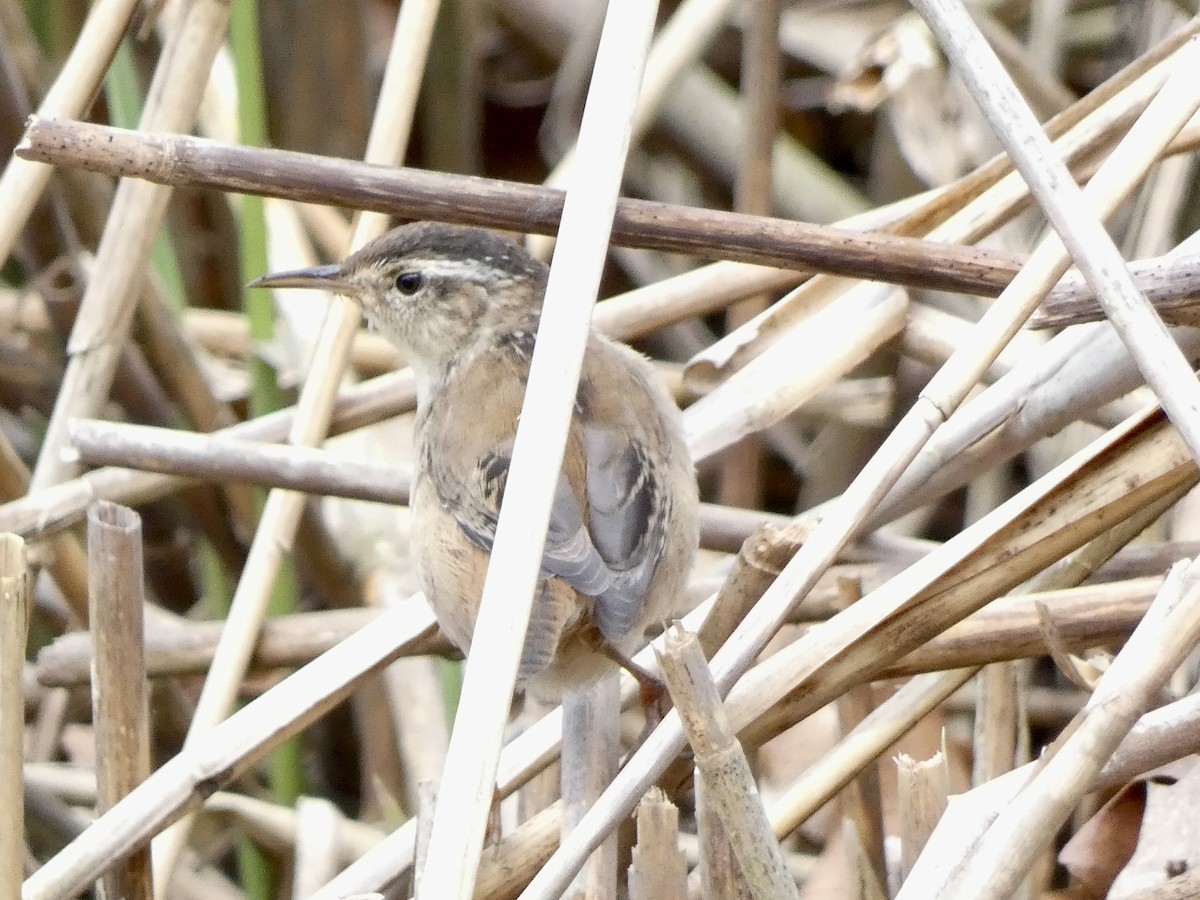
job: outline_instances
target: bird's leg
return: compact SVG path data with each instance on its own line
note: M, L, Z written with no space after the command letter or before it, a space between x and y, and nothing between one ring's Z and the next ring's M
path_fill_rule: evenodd
M639 701L646 717L646 725L638 744L660 723L665 715L668 695L664 682L648 670L602 639L599 647L599 651L623 668L639 683Z

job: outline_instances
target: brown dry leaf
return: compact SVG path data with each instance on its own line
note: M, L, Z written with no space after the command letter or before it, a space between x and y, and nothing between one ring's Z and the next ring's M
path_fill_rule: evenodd
M1145 890L1160 887L1171 877L1200 868L1200 817L1195 813L1200 804L1200 756L1192 756L1161 769L1154 775L1146 779L1146 806L1141 822L1141 833L1131 859L1117 877L1108 896L1114 900Z
M1103 898L1136 850L1146 804L1147 788L1145 781L1139 780L1130 784L1116 795L1082 826L1059 854L1059 862L1066 867L1083 891L1082 896Z

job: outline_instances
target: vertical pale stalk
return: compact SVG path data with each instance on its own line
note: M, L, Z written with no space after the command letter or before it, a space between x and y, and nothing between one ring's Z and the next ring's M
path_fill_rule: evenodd
M147 778L150 771L149 709L144 651L142 538L140 517L130 508L99 500L88 512L88 551L90 619L93 644L91 684L93 718L96 746L97 814L105 812ZM128 900L153 900L149 850L142 848L120 861L102 878L106 896Z
M20 896L24 854L24 809L22 773L25 705L22 684L30 603L30 588L26 565L24 540L15 534L0 534L0 900L16 900Z
M475 629L489 639L475 642L466 662L463 689L448 752L420 899L465 900L471 896L492 796L508 710L533 599L553 499L590 326L591 306L598 291L625 163L645 60L658 4L641 0L610 0L579 136L578 173L565 196L557 249L549 275L539 330L515 441L511 465Z
M587 687L569 692L563 699L563 740L561 754L561 793L563 804L562 830L566 835L616 775L620 754L619 726L620 712L620 678L616 672ZM568 900L605 900L617 897L617 836L613 832L594 852L565 895Z
M781 10L781 0L758 0L745 6L746 21L743 27L741 116L743 129L743 147L735 193L735 211L756 215L771 215L773 204L773 154L777 130L780 77L779 29ZM728 449L722 458L719 503L758 509L761 499L761 476L762 446L758 435L750 435ZM767 308L768 295L760 295L743 301L729 308L726 314L727 330L733 331Z

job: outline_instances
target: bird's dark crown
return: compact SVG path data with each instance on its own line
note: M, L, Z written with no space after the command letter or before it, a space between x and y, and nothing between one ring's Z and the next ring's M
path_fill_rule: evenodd
M395 228L365 245L345 260L343 270L348 273L408 260L415 261L443 260L465 263L477 263L481 272L490 269L498 276L544 283L547 270L545 264L532 257L518 244L508 238L484 229L436 222L416 222Z

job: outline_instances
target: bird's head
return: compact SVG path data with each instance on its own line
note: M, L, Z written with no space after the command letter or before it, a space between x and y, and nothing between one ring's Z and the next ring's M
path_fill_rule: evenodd
M318 289L343 295L359 303L368 321L404 353L408 362L432 375L477 341L491 339L536 325L548 268L511 240L481 229L430 222L419 222L397 227L372 241L340 263L268 275L251 282L248 287Z

